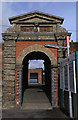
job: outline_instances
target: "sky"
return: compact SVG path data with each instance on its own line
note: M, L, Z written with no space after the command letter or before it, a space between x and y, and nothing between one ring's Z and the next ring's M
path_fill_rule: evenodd
M67 29L69 33L72 33L70 40L71 41L72 39L75 43L76 41L76 2L2 2L2 13L0 12L2 15L2 32L4 33L5 31L10 25L8 18L11 17L15 16L29 12L36 10L41 11L45 13L51 14L57 16L63 17L64 19L64 23L63 21L62 27L66 28L66 31ZM36 62L39 67L40 64L40 67L43 67L43 61L38 61ZM29 64L32 64L28 66L31 68L33 68L34 61L30 61L32 62ZM1 38L0 40L2 40Z
M39 68L43 68L44 71L44 60L29 60L29 64L28 68L30 69ZM36 67L35 68L35 66L36 66Z
M63 22L62 26L67 29L69 33L72 33L70 40L72 40L76 41L76 2L3 2L2 5L2 26L3 24L2 28L3 32L2 30L3 33L8 27L9 25L10 27L10 24L8 20L9 17L15 16L29 12L36 10L37 10L47 13L57 16L63 17L64 18L64 22Z

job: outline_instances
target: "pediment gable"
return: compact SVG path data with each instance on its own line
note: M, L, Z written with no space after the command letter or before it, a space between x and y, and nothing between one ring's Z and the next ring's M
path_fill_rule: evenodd
M52 15L41 12L37 11L33 11L33 12L28 13L17 16L9 18L10 23L12 24L15 23L15 24L19 23L17 24L22 23L26 23L30 22L29 23L35 22L39 22L42 23L40 22L44 23L42 22L46 23L44 22L53 23L58 23L62 24L62 23L64 19L63 18Z
M34 22L42 23L46 23L44 22L48 23L51 22L49 23L54 23L59 22L53 19L50 20L50 19L37 16L31 16L31 17L19 20L16 20L15 23L36 23Z

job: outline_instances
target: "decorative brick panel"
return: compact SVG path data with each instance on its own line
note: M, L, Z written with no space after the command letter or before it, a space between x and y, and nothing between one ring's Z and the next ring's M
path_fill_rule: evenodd
M52 32L53 31L53 27L51 26L52 27L48 26L50 27L38 27L41 29L38 31L43 32Z
M16 65L16 73L15 86L15 104L18 105L16 106L21 105L22 99L22 67L24 66L20 65Z
M21 26L21 32L34 32L34 27L33 27Z
M58 68L53 68L51 69L51 73L52 83L51 81L52 85L52 106L54 107L58 106Z

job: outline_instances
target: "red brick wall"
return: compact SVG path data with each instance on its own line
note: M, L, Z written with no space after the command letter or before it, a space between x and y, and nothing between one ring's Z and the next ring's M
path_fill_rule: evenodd
M47 44L47 43L57 45L57 42L53 41L31 41L33 42L29 41L28 42L26 41L27 42L23 41L20 41L16 42L16 60L20 52L22 52L22 50L26 48L35 44L38 44L42 46L46 46L44 45ZM51 48L47 48L49 49L53 52L56 57L57 60L57 49Z
M34 32L34 27L31 27L21 26L21 32Z
M40 32L52 32L53 30L52 26L50 27L40 27Z
M78 51L78 42L75 42L71 41L70 44L70 54L72 54L74 52Z

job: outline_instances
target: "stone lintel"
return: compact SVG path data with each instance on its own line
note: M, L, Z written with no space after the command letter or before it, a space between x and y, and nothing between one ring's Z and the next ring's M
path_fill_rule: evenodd
M16 33L2 33L2 37L4 41L6 41L13 40L13 41L17 39L18 38L18 34Z
M67 36L71 36L72 33L64 32L58 32L54 34L57 36L55 37L61 36L62 35L66 37Z
M33 40L57 40L55 39L60 40L65 39L66 36L71 36L71 33L63 32L56 33L48 32L41 32L43 33L39 32L32 32L34 33L28 32L30 33L2 33L2 35L3 39L7 41L10 40L22 40L20 41L25 40L30 40L28 41Z

